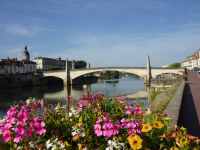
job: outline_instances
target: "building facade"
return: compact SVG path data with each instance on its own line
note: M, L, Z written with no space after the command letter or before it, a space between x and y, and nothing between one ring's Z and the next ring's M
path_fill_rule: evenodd
M187 69L191 70L195 68L195 67L200 68L200 49L196 52L194 52L194 54L190 56L186 57L184 62L182 62L181 66L186 68Z
M24 71L24 66L22 61L17 61L17 58L9 59L9 57L6 58L8 59L2 59L1 57L0 68L0 74L4 74L19 73L23 73Z
M41 57L37 57L32 60L36 63L37 67L37 71L47 71L49 67L57 67L66 69L66 60L61 60L61 57L55 58L57 59L51 58L43 57L39 56ZM68 61L68 66L69 64L68 68L71 69L72 69L72 62L70 61Z
M4 74L19 73L35 72L37 71L36 64L35 62L31 61L30 60L30 55L27 49L27 47L25 44L24 51L22 54L22 61L18 61L17 58L9 59L9 57L6 58L8 59L2 59L1 57L0 66L0 74Z

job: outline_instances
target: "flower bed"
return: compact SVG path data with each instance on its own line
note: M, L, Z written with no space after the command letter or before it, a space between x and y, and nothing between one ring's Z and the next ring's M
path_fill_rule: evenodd
M111 99L106 98L104 94L98 94L97 92L92 95L88 94L80 97L80 100L74 100L71 95L67 101L69 105L63 106L60 103L54 108L52 104L47 103L47 101L43 102L48 106L42 108L40 103L31 98L27 100L27 104L23 103L23 107L14 106L9 109L6 117L2 117L0 120L0 138L1 142L0 149L17 150L28 149L35 150L33 149L50 150L70 149L77 150L114 150L112 149L121 150L140 149L147 150L151 149L152 150L174 150L179 149L183 150L194 149L199 149L199 139L188 134L186 129L182 127L174 126L177 130L174 130L168 126L171 120L166 114L156 114L146 108L140 103L128 105L123 102L124 97L117 96ZM36 110L43 110L44 114L39 114Z

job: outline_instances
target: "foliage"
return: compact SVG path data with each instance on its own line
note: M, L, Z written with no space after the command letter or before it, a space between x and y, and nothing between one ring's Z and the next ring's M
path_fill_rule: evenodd
M195 148L199 148L198 144L200 140L196 137L190 136L185 128L179 128L178 126L174 126L175 130L168 126L171 120L166 114L156 114L143 106L138 104L132 103L132 101L128 100L128 105L123 102L124 97L119 96L109 99L102 94L96 92L91 95L89 93L80 97L80 100L76 100L70 95L67 101L67 105L62 105L59 102L55 108L45 100L46 107L41 108L41 104L32 99L27 100L27 105L24 104L21 109L17 106L10 108L7 114L9 116L0 118L0 139L3 143L1 144L0 148L12 150L32 149L55 150L65 149L82 150L107 150L114 149L118 150L122 149L133 150L141 149L145 150L149 149L156 150L172 149L191 150ZM38 109L42 109L45 113L41 114L37 113Z
M6 77L7 81L10 81L12 77L10 74L5 74L5 79Z
M117 71L105 71L105 73L104 74L99 77L101 78L112 79L119 78L119 72Z
M168 88L163 91L160 91L159 87L157 91L155 91L155 88L152 92L151 90L149 104L150 108L154 110L156 113L160 112L158 113L163 113L166 108L173 97L178 88L181 84L181 82L176 82L178 83L172 84L172 86Z
M167 67L181 67L181 63L174 63L169 66Z
M74 61L75 65L77 65L81 68L86 68L87 63L85 61L81 60L76 60L78 61Z
M65 68L57 67L48 67L48 71L57 70L65 70Z
M187 74L185 74L181 76L184 78L187 78Z

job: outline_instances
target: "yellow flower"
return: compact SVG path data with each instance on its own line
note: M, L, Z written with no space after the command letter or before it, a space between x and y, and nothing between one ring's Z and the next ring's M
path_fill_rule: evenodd
M127 138L129 141L129 145L130 143L131 148L135 150L143 148L142 147L142 139L140 137L133 133L134 134L129 135L129 137Z
M64 145L68 147L69 145L70 144L66 141L65 140Z
M159 129L164 127L164 123L163 125L160 121L155 121L153 122L152 122L154 127L159 128Z
M180 150L178 148L174 147L173 147L169 150Z
M188 141L186 137L182 137L179 142L181 147L184 147L185 145L186 143L187 145Z
M141 132L142 131L143 132L147 132L151 130L152 128L151 124L143 124Z

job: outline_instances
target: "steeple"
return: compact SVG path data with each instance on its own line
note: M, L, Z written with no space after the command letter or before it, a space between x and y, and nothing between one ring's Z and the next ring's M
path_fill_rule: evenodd
M25 43L24 52L22 54L22 61L26 60L29 61L30 61L30 56L28 51L27 50L27 45Z

